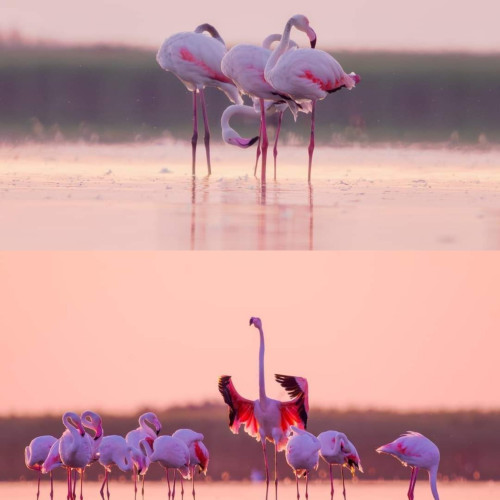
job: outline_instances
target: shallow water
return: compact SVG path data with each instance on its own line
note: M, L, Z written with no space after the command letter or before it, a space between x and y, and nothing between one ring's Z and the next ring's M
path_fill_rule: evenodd
M241 483L229 482L227 483L201 483L196 486L196 500L248 500L265 499L264 484ZM407 481L382 481L378 482L358 481L354 484L348 483L346 487L348 500L407 500ZM438 487L441 500L492 500L500 497L500 482L441 482ZM0 483L1 499L34 500L36 496L36 481L15 483ZM110 486L111 500L134 500L133 484L126 482L111 481ZM163 500L167 498L166 484L157 482L146 482L145 500ZM330 500L330 486L328 482L319 483L311 481L309 488L309 500ZM297 500L295 484L290 481L280 485L278 499L283 500ZM426 480L418 480L416 485L415 494L416 500L433 500ZM84 500L100 500L99 490L100 484L93 482L89 482L84 485ZM65 500L65 482L56 482L54 490L54 500ZM44 480L41 487L40 500L49 499L49 482ZM341 484L337 482L334 499L343 500ZM190 489L186 488L183 500L192 500ZM301 480L301 498L305 499L304 482ZM177 489L175 499L181 500L180 490ZM274 500L274 493L270 489L269 500ZM137 498L141 500L140 493Z
M207 178L204 157L200 151L197 177L191 177L190 150L185 145L95 146L71 144L0 148L0 235L0 250L87 250L118 249L157 250L211 249L242 250L281 249L304 250L320 249L365 250L485 250L500 249L500 150L473 151L366 148L319 148L315 153L312 185L307 184L306 152L302 148L284 147L279 157L277 181L273 180L270 166L266 184L253 176L254 151L221 146L213 147L213 174Z

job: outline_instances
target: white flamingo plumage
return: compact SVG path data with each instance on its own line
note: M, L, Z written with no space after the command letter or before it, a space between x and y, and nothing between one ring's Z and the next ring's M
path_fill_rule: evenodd
M319 434L318 438L321 444L320 456L329 466L330 479L331 483L331 498L333 499L334 492L333 475L333 465L340 465L343 485L343 491L344 499L346 499L346 494L344 476L344 467L349 468L353 475L356 468L362 472L363 470L358 452L355 447L345 434L334 430L329 430Z
M66 430L59 439L59 453L62 464L66 466L68 478L68 499L74 499L75 495L71 489L71 470L77 470L80 474L80 489L81 487L80 499L83 500L83 473L85 468L90 462L93 456L92 439L85 431L80 418L76 413L70 412L66 412L62 419L65 426Z
M156 59L159 65L165 70L174 73L184 84L189 91L193 92L193 125L192 148L192 173L195 174L196 146L198 137L197 112L197 94L199 93L201 102L205 133L204 139L207 159L208 173L211 174L210 149L210 133L206 108L204 88L210 86L215 87L223 91L232 102L239 104L243 102L236 87L230 79L221 72L221 61L226 52L226 45L215 28L208 24L202 24L192 32L183 32L172 35L163 42L157 54ZM212 36L206 36L203 32L207 32Z
M153 452L150 456L151 462L158 462L161 466L165 468L168 488L168 498L173 500L175 497L176 471L178 469L181 475L186 479L190 479L190 453L186 444L180 439L170 436L160 436L154 441L153 448ZM170 489L169 469L174 468L173 490Z
M90 464L98 460L98 453L99 447L103 438L103 433L102 420L100 416L96 413L90 410L86 410L81 414L81 418L82 424L85 429L90 429L93 431L93 435L90 436L92 441L92 455Z
M45 461L49 453L52 446L58 440L54 436L48 435L42 435L44 436L39 436L33 439L25 449L25 464L27 468L38 472L37 500L39 498L40 490L40 482L43 464ZM50 472L51 491L50 496L53 497L53 484L52 473Z
M328 53L317 49L304 49L288 50L288 44L291 28L295 27L302 30L310 24L307 18L301 15L296 15L289 19L285 26L281 40L267 61L264 74L266 79L279 93L287 96L297 102L307 100L312 102L311 119L311 133L308 151L309 155L308 180L310 181L311 177L312 158L315 142L314 136L315 132L315 109L316 101L324 99L327 95L343 88L351 89L360 81L360 77L354 73L346 74L339 63Z
M440 458L440 453L438 447L428 438L417 432L410 431L391 442L376 449L377 452L391 455L398 459L405 467L409 465L412 469L408 494L408 500L414 500L414 490L418 472L420 468L424 469L428 471L430 487L433 496L435 500L439 500L437 488L437 474Z
M229 50L223 58L221 64L222 72L234 82L240 91L259 101L261 120L259 145L262 150L262 161L261 180L265 182L268 141L266 122L266 106L265 101L280 103L290 102L291 109L296 113L296 106L288 96L280 94L264 77L264 71L269 58L272 52L269 48L272 42L279 39L280 35L273 34L265 39L262 47L248 44L239 44ZM276 172L277 142L284 108L280 111L274 149L274 156L275 178ZM316 36L313 30L307 26L307 33L310 38L312 47L315 43ZM285 49L290 48L290 40L288 40ZM301 25L297 26L302 29Z
M195 499L195 486L194 488L195 470L198 466L199 471L205 475L207 472L209 460L209 452L203 442L204 437L203 434L196 432L190 429L179 429L172 434L173 437L182 440L188 448L190 453L190 472L192 479L192 494ZM181 477L181 483L182 481L182 475Z
M250 435L262 443L266 473L266 498L268 493L269 481L269 469L266 451L266 439L275 444L275 487L277 495L278 480L276 468L277 460L277 453L285 448L287 441L287 431L293 425L299 428L305 428L307 423L308 403L308 387L306 378L281 375L275 375L276 380L284 387L293 399L285 402L278 401L267 397L265 390L264 363L264 335L260 318L252 317L249 323L258 329L260 334L259 367L259 399L252 401L240 396L233 384L230 376L220 376L219 381L219 390L229 408L229 427L233 433L238 433L240 425L244 423L244 430Z
M310 470L317 470L319 462L319 453L321 446L319 439L312 434L302 429L292 426L291 429L292 432L287 442L285 454L287 462L294 471L296 477L297 499L300 498L298 478L305 476L306 480L306 491L305 495L308 499L308 478Z

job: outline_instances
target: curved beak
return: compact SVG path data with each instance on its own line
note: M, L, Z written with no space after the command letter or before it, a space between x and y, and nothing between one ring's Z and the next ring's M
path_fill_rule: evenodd
M315 48L317 40L316 34L314 30L313 29L309 27L306 32L309 39L311 48Z
M252 317L251 317L249 322L249 326L253 325L254 318Z

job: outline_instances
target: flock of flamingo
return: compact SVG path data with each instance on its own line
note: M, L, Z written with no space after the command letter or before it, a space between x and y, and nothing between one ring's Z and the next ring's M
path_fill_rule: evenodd
M103 500L105 488L109 500L109 474L113 465L125 472L133 470L135 495L137 496L137 478L142 476L142 495L144 499L144 477L151 463L156 462L165 468L169 500L175 498L176 471L180 474L181 486L183 479L192 479L192 495L195 500L194 478L196 469L206 474L209 460L209 452L203 443L204 435L189 429L179 429L170 436L160 435L161 423L152 411L139 416L139 427L124 436L103 434L102 420L99 415L91 411L86 411L80 415L66 411L62 420L66 429L59 439L52 436L38 436L25 449L26 467L39 472L37 498L40 493L40 473L49 473L51 481L51 498L53 498L52 471L59 466L67 469L67 500L76 500L76 471L80 472L80 500L83 500L83 479L85 468L96 462L100 463L105 471L100 493ZM300 498L299 477L305 477L307 499L309 473L318 468L320 456L329 466L332 500L334 495L333 466L340 465L344 500L346 496L344 476L344 466L354 475L356 469L363 471L356 448L343 432L328 430L316 436L306 430L309 408L307 379L298 376L275 375L276 380L286 391L292 399L283 402L267 397L265 387L264 362L265 344L261 318L251 317L250 322L260 333L259 364L259 398L254 401L244 398L236 390L229 375L219 377L218 389L229 408L229 428L237 434L242 423L247 433L261 442L266 472L266 500L268 496L270 479L266 442L274 443L274 479L276 500L278 495L277 453L285 449L286 460L295 473L298 500ZM435 500L439 500L437 488L437 474L440 456L438 447L421 433L408 432L392 442L377 448L377 452L391 455L412 469L407 499L413 500L417 475L420 468L428 471L431 492ZM173 469L173 489L170 485L169 469Z
M272 34L265 39L261 47L247 44L239 44L227 51L224 41L214 27L204 23L191 32L183 32L175 34L166 39L155 56L161 68L175 74L193 94L192 169L195 174L196 150L198 138L198 118L197 97L199 93L205 132L204 139L209 175L211 171L210 148L210 133L206 108L204 88L209 86L219 88L235 104L226 109L221 118L223 138L226 143L246 148L258 141L255 174L261 153L261 180L265 181L268 144L266 114L278 113L278 122L273 151L274 161L274 179L276 175L277 146L283 114L289 108L296 120L298 112L311 113L311 130L308 151L309 158L308 177L310 182L312 161L315 142L315 112L316 102L343 88L352 89L361 79L356 73L346 74L340 65L329 53L315 48L317 40L315 31L310 27L308 19L303 15L295 15L288 20L282 34ZM244 116L253 116L260 114L260 135L250 139L242 137L228 125L230 118L237 114ZM299 48L290 38L292 27L307 34L311 48ZM253 100L253 106L244 106L241 94L246 94ZM279 42L273 51L270 46L275 42Z

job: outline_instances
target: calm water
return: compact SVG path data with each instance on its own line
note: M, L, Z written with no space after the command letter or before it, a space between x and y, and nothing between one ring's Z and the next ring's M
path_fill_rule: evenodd
M263 484L237 483L215 483L210 484L199 482L196 492L196 500L249 500L264 499L264 488ZM500 482L441 482L438 486L441 500L492 500L500 498ZM352 500L406 500L406 494L408 483L404 481L378 482L367 482L347 483L347 499ZM36 482L22 482L20 483L0 483L1 499L32 500L36 499ZM115 481L110 483L110 490L111 498L115 500L134 500L134 495L132 483ZM146 484L145 500L162 500L167 498L167 492L165 483L151 482ZM309 488L309 500L330 500L329 483L312 483ZM295 483L280 484L279 496L280 500L296 500ZM418 500L433 500L426 480L419 480L416 487L415 496ZM88 500L100 500L98 483L89 482L84 488L84 498ZM65 499L65 484L59 481L55 486L54 500ZM40 500L49 499L49 490L48 481L42 481ZM341 484L336 482L336 493L334 498L341 500L342 496ZM189 487L183 496L185 500L192 500ZM181 500L180 491L176 491L176 498ZM270 491L269 500L274 500L274 495ZM301 499L306 497L301 489ZM301 482L302 489L305 483Z

